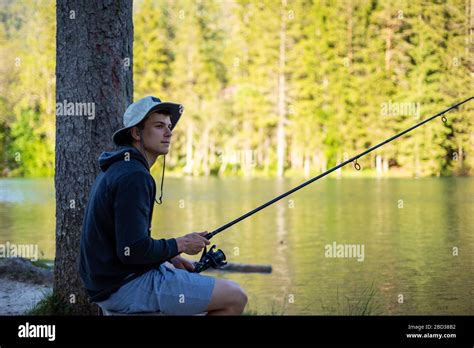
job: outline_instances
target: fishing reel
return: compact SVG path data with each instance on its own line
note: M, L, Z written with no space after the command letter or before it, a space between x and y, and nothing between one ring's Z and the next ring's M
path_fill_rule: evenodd
M216 249L216 245L213 245L208 252L206 247L205 247L199 261L194 263L195 270L194 271L195 273L199 273L211 267L217 269L218 269L227 264L225 255L223 251L219 249Z

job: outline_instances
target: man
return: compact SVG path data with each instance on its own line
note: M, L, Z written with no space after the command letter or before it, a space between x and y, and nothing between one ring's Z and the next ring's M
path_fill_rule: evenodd
M180 256L180 253L192 255L198 254L209 242L204 236L207 232L193 233L177 238L154 240L151 236L151 222L157 187L149 170L159 156L168 154L173 130L181 116L182 105L162 102L159 98L148 96L130 105L124 114L123 120L124 126L113 134L113 142L119 146L118 151L102 153L99 158L101 171L93 185L85 214L81 238L80 273L91 300L107 310L123 313L160 312L164 314L189 315L206 312L210 315L234 315L241 314L247 302L246 294L236 283L195 273L193 263ZM173 265L168 267L167 260Z

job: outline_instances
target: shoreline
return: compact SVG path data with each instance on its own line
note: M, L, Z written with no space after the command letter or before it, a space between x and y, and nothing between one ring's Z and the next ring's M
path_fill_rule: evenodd
M52 293L53 285L53 273L52 269L44 268L34 265L30 260L21 258L0 258L0 315L27 315L30 310L34 308L36 304L46 296Z
M28 315L28 312L34 308L36 304L46 296L52 293L52 286L36 284L32 283L15 281L10 279L0 278L0 315Z

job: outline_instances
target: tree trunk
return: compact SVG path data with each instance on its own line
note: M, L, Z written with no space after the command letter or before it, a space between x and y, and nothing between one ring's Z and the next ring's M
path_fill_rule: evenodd
M327 160L326 156L322 150L321 153L322 163L321 172L323 172L327 171Z
M68 305L74 314L97 314L96 307L90 304L86 296L78 271L80 236L84 212L91 186L99 170L97 158L101 151L112 148L111 134L121 126L121 117L133 98L132 65L133 26L131 1L100 1L57 0L57 30L56 99L57 103L56 118L56 142L55 175L56 207L56 250L54 280L54 289L63 303ZM62 111L59 104L68 105ZM83 109L77 108L80 102Z
M304 175L305 179L308 179L310 176L310 156L306 154L304 158Z
M278 116L279 114L277 129L277 176L282 177L284 173L285 160L286 154L286 137L285 133L286 115L286 107L285 103L286 99L285 88L285 77L286 43L286 0L282 0L282 2L280 36L279 59L279 72L278 95Z
M465 175L464 172L464 160L463 155L464 157L463 150L463 149L461 145L458 145L458 155L457 159L458 175Z
M251 145L250 140L252 137L252 129L251 122L246 118L243 122L243 132L245 139L242 143L241 153L239 157L240 157L240 164L242 172L244 177L249 177L251 174L251 163L248 161L249 159L248 155L251 151Z
M375 158L376 165L376 169L377 177L381 177L383 174L383 159L381 155L376 155Z
M389 159L385 157L383 160L383 174L388 174L389 168Z
M264 145L264 143L260 141L259 143L258 141L257 154L257 165L259 168L263 168L264 159L265 157L265 153L267 150L267 149ZM264 137L263 128L259 128L258 133L258 138L260 139L264 139Z
M215 151L216 153L215 141L212 137L210 137L209 154L209 166L215 168L216 158ZM212 168L209 168L209 175L210 173L210 169Z
M193 123L194 122L190 121L186 129L186 163L184 168L184 172L188 174L192 174L193 172Z
M203 148L203 163L202 170L203 168L203 173L205 176L209 176L210 172L209 165L209 134L210 130L208 126L206 126L204 131Z

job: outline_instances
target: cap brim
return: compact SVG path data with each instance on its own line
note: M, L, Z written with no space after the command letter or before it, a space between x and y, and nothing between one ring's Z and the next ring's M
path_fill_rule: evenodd
M128 134L128 130L134 126L130 127L125 127L120 129L115 132L114 133L112 137L114 143L118 146L122 145L127 144L129 139Z
M166 110L170 112L171 130L173 130L178 122L181 116L183 109L183 105L169 102L164 102L151 108L143 119L144 119L149 115L154 112L161 110ZM113 134L112 138L114 143L118 146L123 145L128 143L129 139L128 130L132 128L137 125L133 125L128 127L124 127L118 130Z

